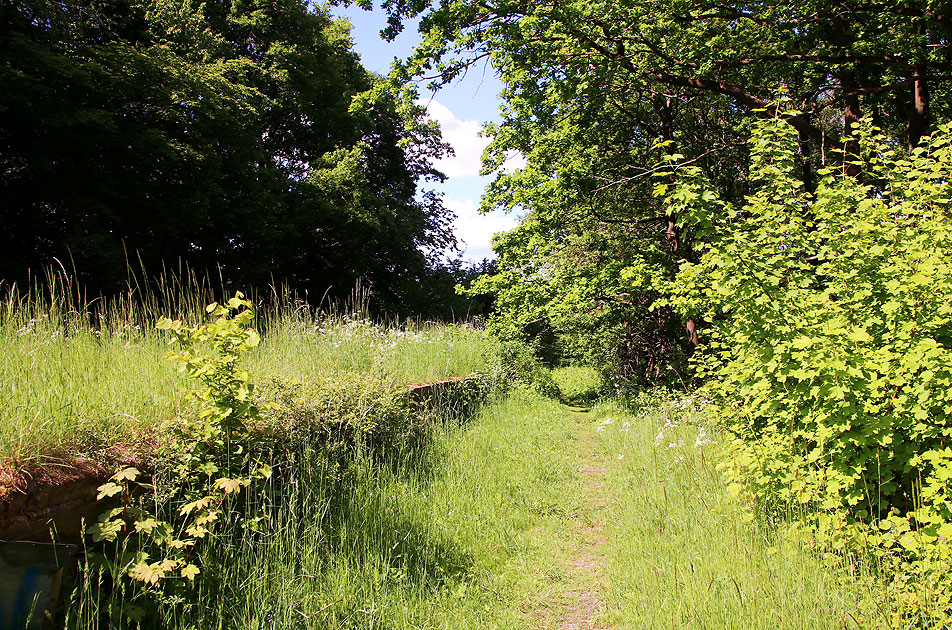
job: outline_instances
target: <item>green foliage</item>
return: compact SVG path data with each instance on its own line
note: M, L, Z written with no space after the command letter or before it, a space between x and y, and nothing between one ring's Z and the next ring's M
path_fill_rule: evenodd
M197 563L196 546L214 534L219 522L232 520L239 514L233 510L235 496L256 481L271 477L270 466L257 464L250 452L249 425L262 418L253 400L253 389L248 373L239 368L240 353L258 345L260 338L251 325L254 315L251 302L238 293L225 304L211 303L206 310L215 321L189 328L179 320L160 319L155 328L169 331L182 350L169 352L167 357L178 364L179 370L199 385L192 394L197 403L195 413L171 425L159 453L158 487L137 485L139 470L127 466L99 488L99 500L122 494L122 505L105 511L90 531L95 541L120 542L115 554L106 553L102 557L114 578L129 576L137 586L132 602L144 594L168 596L194 580L201 570ZM124 608L124 614L140 621L145 609L133 603ZM147 488L154 490L145 500L134 499L133 492Z
M336 449L336 418L312 419L313 432L305 433L303 423L293 442L280 442L270 455L275 473L258 491L244 494L246 514L266 514L259 531L225 525L198 549L202 570L185 605L159 607L142 625L166 630L214 627L229 630L256 628L502 628L509 630L536 627L513 601L528 601L554 560L565 513L577 509L574 457L575 441L568 436L562 407L538 394L525 392L520 396L497 400L464 424L427 422L423 439L401 447ZM132 624L110 625L95 617L96 606L76 607L72 611L73 628L87 630L129 628ZM346 378L339 374L338 392L346 390ZM524 448L500 448L500 443L517 444ZM259 394L270 387L263 382Z
M249 381L248 373L239 369L238 362L242 352L258 345L261 339L256 330L249 327L254 319L253 305L239 292L225 304L211 303L206 309L207 314L215 318L213 322L193 327L184 326L181 320L161 319L156 324L157 329L170 331L175 341L183 348L180 352L170 351L166 357L178 364L178 369L188 378L197 381L203 386L194 393L198 403L198 417L208 435L222 436L227 440L233 433L247 432L247 423L261 418L258 409L252 402L253 386ZM214 354L202 354L202 344L209 344ZM216 447L224 447L225 443L216 443Z
M264 396L275 402L274 408L264 413L269 441L277 439L277 443L291 443L302 436L323 432L332 436L337 448L346 450L359 449L371 442L400 446L419 436L419 426L411 420L413 410L405 389L371 374L355 373L348 374L320 372L304 383L292 383L276 380L264 384Z
M0 406L0 469L10 473L48 464L88 459L110 470L123 462L149 458L158 440L156 434L169 418L180 416L188 406L184 371L171 370L156 358L166 351L168 332L155 329L154 322L165 313L183 320L217 298L208 280L166 273L144 288L109 299L87 300L73 279L55 276L37 285L4 287L0 292L0 394L6 404ZM493 344L482 330L468 324L447 325L409 320L372 320L360 304L324 303L320 309L311 307L287 291L256 299L261 343L243 353L244 370L256 375L260 387L253 395L269 401L271 383L299 384L312 390L329 374L346 382L349 374L362 373L372 376L377 387L399 394L407 385L487 372L493 363Z
M466 293L492 295L496 308L487 325L492 335L505 340L534 346L541 360L556 365L582 363L618 371L635 380L664 381L672 376L661 369L667 364L682 364L686 353L677 339L680 335L679 319L671 312L650 311L656 282L667 275L671 261L668 253L647 233L632 234L625 229L603 224L574 223L567 227L554 218L565 213L555 203L533 206L534 211L515 230L498 236L493 246L499 256L499 272L478 279Z
M571 366L552 369L552 377L559 389L562 400L568 404L587 405L594 402L605 392L606 386L602 373L593 367L585 366Z
M545 360L610 365L639 381L690 383L685 367L690 348L683 326L697 313L655 308L681 261L696 262L712 225L726 226L722 218L699 224L667 207L651 193L672 183L665 169L655 169L662 156L678 152L677 162L699 166L719 198L738 203L750 189L747 137L753 121L776 115L777 86L782 84L799 111L784 114L797 131L796 174L810 191L816 186L817 168L856 150L848 136L860 115L874 114L893 141L909 147L950 115L949 21L927 3L789 1L724 3L713 0L686 2L571 0L557 3L450 0L443 2L381 2L393 16L391 35L409 15L422 15L423 43L391 79L396 85L422 73L448 83L470 64L490 58L504 81L502 121L486 129L494 140L485 155L485 170L498 173L482 202L485 209L502 208L526 216L520 227L496 240L501 272L474 288L495 298L499 316L490 323L492 331L506 339L539 340ZM526 166L509 173L503 166L514 150L526 159Z
M494 355L495 362L489 371L490 377L504 391L517 383L526 386L547 397L557 399L560 394L558 386L552 377L551 369L540 361L535 350L530 345L520 342L504 341L499 343Z
M606 471L602 483L612 491L611 510L604 510L605 530L605 626L630 629L683 628L773 630L813 630L834 628L856 630L884 629L893 627L882 611L883 587L875 582L875 568L861 559L843 552L818 557L814 539L799 539L783 528L783 522L758 518L754 504L731 492L719 469L724 435L698 396L675 395L655 387L622 406L618 400L601 400L588 415L589 428L594 431Z
M780 120L759 121L752 143L752 176L758 187L740 207L716 200L696 167L679 170L680 184L667 196L673 211L695 224L712 223L716 232L699 263L683 263L672 289L672 303L686 312L702 312L711 325L697 368L710 379L705 389L733 436L728 476L764 501L805 506L815 536L836 546L868 546L886 558L903 558L917 562L898 571L913 571L910 583L947 579L949 542L952 537L952 387L952 257L946 244L952 236L949 199L952 189L952 130L947 124L908 156L866 122L858 128L857 143L863 175L857 179L849 165L825 169L815 192L807 191L794 173L797 133Z
M359 279L373 285L383 307L410 306L419 280L429 270L423 249L439 252L453 243L449 213L433 194L418 194L418 181L441 178L430 162L445 151L434 125L426 122L411 90L381 95L364 109L351 109L352 98L373 88L378 79L359 65L345 23L332 20L323 8L296 0L197 3L190 0L66 0L14 0L0 6L0 195L0 222L8 228L0 235L0 280L19 282L57 260L73 265L91 294L110 293L126 288L128 262L140 258L150 270L181 260L240 285L264 290L278 278L319 299L327 293L343 299Z
M478 377L449 385L421 399L408 396L406 384L378 371L321 371L297 382L272 376L257 390L240 362L246 352L260 349L262 339L253 328L253 304L240 293L223 304L211 303L206 309L211 321L193 327L164 316L155 327L170 334L176 347L166 355L194 386L192 411L158 428L159 448L149 457L155 472L149 480L136 468L125 466L99 488L99 498L112 502L89 532L105 550L90 557L68 617L84 628L107 622L110 627L163 627L202 616L211 605L202 598L228 589L222 582L235 568L234 543L246 553L263 553L267 534L290 509L306 509L315 523L326 523L312 511L328 509L308 502L312 482L327 486L328 497L363 475L373 476L392 459L425 448L435 427L448 420L451 426L468 419L487 394L489 379ZM441 341L449 346L467 336L450 333L427 340L427 331L387 330L355 317L320 330L322 344L352 343L351 355L360 343L394 351L398 341ZM300 522L279 524L285 534L299 532ZM382 357L373 351L369 367ZM289 336L280 326L272 332ZM281 544L294 544L296 540L284 538ZM346 504L350 497L333 498Z

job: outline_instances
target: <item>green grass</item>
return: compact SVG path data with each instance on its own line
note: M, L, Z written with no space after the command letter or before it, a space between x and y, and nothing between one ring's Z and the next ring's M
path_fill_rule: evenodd
M567 367L554 368L551 373L552 377L559 389L562 398L567 404L587 405L595 401L605 391L605 384L601 374L597 369L587 366L565 366Z
M611 463L606 477L618 497L607 526L608 594L612 607L608 618L617 628L796 629L887 627L876 603L883 593L864 584L874 583L870 575L844 559L821 562L814 550L796 544L791 538L757 518L727 490L717 470L716 431L704 427L704 416L690 403L656 401L641 413L628 413L613 404L600 404L593 415L603 451Z
M490 344L483 333L467 326L412 322L393 325L379 325L359 316L316 319L308 312L300 312L295 316L283 316L268 325L265 337L258 351L248 356L247 366L253 373L294 382L307 379L312 374L319 371L328 373L351 372L367 373L396 384L426 383L487 369L490 361Z
M0 465L16 468L82 456L95 458L110 451L119 451L153 429L157 423L179 413L188 400L181 392L185 384L164 356L168 348L166 336L153 329L158 316L170 313L194 321L202 315L208 292L197 286L192 294L139 301L85 302L77 297L9 291L0 305ZM348 315L320 315L302 304L280 298L259 315L258 328L263 334L262 344L243 359L255 382L303 383L320 374L364 373L393 386L432 381L485 369L491 360L490 343L483 332L461 325L452 326L410 322L372 323L356 309L348 309Z
M600 606L593 620L609 628L801 629L886 627L876 601L882 594L862 568L844 561L821 562L815 550L799 545L729 493L717 470L717 435L692 404L656 398L638 414L606 401L587 413L574 412L525 388L517 388L513 396L490 404L468 423L431 424L424 441L383 452L364 448L339 450L329 441L300 441L274 462L276 473L269 493L251 497L250 513L268 515L263 532L241 531L216 538L203 548L200 587L182 602L165 604L151 621L161 628L372 628L389 629L536 628L559 623L583 590L596 589ZM98 614L104 609L85 592L77 592L70 614L73 629L105 627ZM580 573L576 559L596 548L600 567ZM605 541L592 548L591 536Z
M248 532L217 539L204 550L201 587L186 606L163 606L157 628L459 628L511 630L536 627L531 602L548 567L557 562L555 540L575 506L578 486L573 435L562 406L531 393L525 392L488 406L469 424L434 427L427 444L382 454L360 451L334 456L321 443L299 444L295 455L279 467L269 526L263 534ZM78 596L71 611L72 627L97 628L96 606Z

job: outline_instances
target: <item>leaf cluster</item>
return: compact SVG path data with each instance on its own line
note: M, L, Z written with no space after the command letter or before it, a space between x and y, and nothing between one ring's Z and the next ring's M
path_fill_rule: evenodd
M756 121L782 116L794 129L797 145L790 164L808 191L814 191L823 166L848 162L852 171L864 169L852 136L862 115L871 115L892 141L912 147L937 124L949 120L950 20L930 2L755 2L559 1L500 0L475 3L459 0L444 2L382 2L391 14L392 36L407 17L421 15L422 44L391 78L397 83L419 76L444 85L473 65L490 62L504 80L502 121L485 129L494 139L484 155L484 169L497 175L482 203L485 210L502 208L526 217L521 228L495 242L501 273L475 288L495 298L499 314L493 329L506 338L533 339L552 351L546 359L564 355L574 361L589 348L588 362L613 363L629 376L652 382L681 369L690 347L684 340L684 318L700 317L691 311L678 314L650 307L664 291L654 286L676 275L680 261L696 262L713 228L728 225L690 208L696 203L739 202L757 185L749 171L747 138ZM660 167L666 155L673 165L699 167L711 188L677 205L658 203L671 181L671 169ZM524 168L506 169L506 161L516 153L526 160ZM783 94L791 103L776 104Z
M760 500L784 510L791 504L806 512L813 535L837 548L870 548L883 557L914 562L901 568L931 580L948 557L952 535L952 354L952 257L946 244L952 236L952 127L945 125L909 155L865 120L857 129L859 178L849 164L825 169L814 193L807 190L794 172L797 133L789 124L779 119L758 122L753 137L751 174L758 187L740 205L723 202L710 190L698 168L681 169L678 182L665 197L674 211L715 229L698 262L684 262L670 288L670 303L683 312L704 312L709 340L697 357L698 371L710 379L705 388L733 437L726 473Z
M262 417L253 397L253 387L248 374L239 367L240 353L257 345L261 338L251 326L255 314L252 305L240 292L223 304L211 303L205 311L215 319L205 324L186 326L181 320L159 319L156 329L169 331L179 349L170 351L166 357L178 364L178 369L198 385L192 392L195 403L194 414L177 420L168 428L167 440L157 458L168 469L157 473L162 479L158 487L141 481L138 469L125 467L99 488L99 500L121 495L121 505L104 511L90 531L95 541L117 543L117 551L100 555L100 560L116 580L130 579L133 594L124 614L136 617L144 611L142 599L168 598L192 583L201 570L197 549L201 542L214 534L221 522L238 520L242 526L254 527L257 519L244 519L236 508L237 495L257 482L271 477L271 466L258 462L249 451L249 428Z
M356 97L371 92L379 79L362 67L352 48L346 23L333 20L323 8L297 1L89 0L17 0L0 6L0 198L0 220L7 228L0 236L0 279L16 283L58 260L73 270L90 294L111 293L127 287L129 262L138 259L152 273L177 261L201 272L217 269L226 282L261 290L278 279L312 295L345 298L358 281L373 284L381 302L393 309L417 298L410 293L427 269L425 250L439 252L452 245L451 216L437 196L419 193L418 182L442 178L431 162L447 149L409 90L380 93L360 107L350 107Z

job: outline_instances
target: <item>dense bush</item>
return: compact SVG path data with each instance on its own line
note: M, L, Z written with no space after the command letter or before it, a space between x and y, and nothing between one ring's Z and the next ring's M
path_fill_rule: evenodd
M948 564L952 534L952 325L952 240L950 128L945 126L910 155L866 124L857 136L860 150L852 165L824 171L815 193L807 192L795 174L797 134L788 124L775 120L758 123L752 143L752 176L759 186L741 208L722 203L706 187L698 169L682 169L679 184L668 197L672 210L709 231L710 241L699 264L683 263L675 286L673 303L688 313L701 313L710 324L697 367L709 380L706 389L733 436L728 475L765 501L804 506L816 537L834 546L871 545L885 560L904 559L899 578L919 587L936 576L937 562ZM904 594L899 600L912 611L939 592L946 572L931 593ZM949 614L949 601L928 604Z
M509 340L498 342L493 364L489 370L491 379L501 392L517 384L525 385L549 398L558 398L560 394L558 385L553 379L551 369L538 358L538 346L517 341Z

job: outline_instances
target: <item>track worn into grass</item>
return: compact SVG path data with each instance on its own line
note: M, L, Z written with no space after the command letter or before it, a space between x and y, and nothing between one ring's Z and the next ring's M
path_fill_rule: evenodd
M605 541L605 513L612 501L609 490L604 482L604 475L607 470L605 457L597 448L591 421L584 410L573 409L571 415L577 440L578 471L580 486L577 496L579 504L565 524L565 529L559 539L557 556L560 560L559 564L549 571L550 581L546 590L534 603L540 628L559 630L600 630L607 627L599 621L605 608L600 586L604 583L605 558L603 548Z
M297 628L304 630L661 630L792 630L885 628L875 606L876 591L857 589L851 573L820 563L812 548L780 536L727 489L716 466L713 431L686 401L657 398L633 412L613 401L599 401L590 412L568 408L527 388L516 388L509 397L492 401L467 423L431 424L427 444L377 453L357 448L342 454L317 441L301 452L282 480L280 500L269 513L267 537L247 528L208 542L201 552L202 576L189 602L155 610L155 629L187 630L213 619L222 629ZM94 591L80 592L70 606L74 629L112 628Z
M575 472L574 485L563 501L567 508L561 519L548 524L550 562L525 605L530 627L548 630L622 630L702 628L713 630L812 630L816 628L883 628L871 602L875 594L835 562L826 566L814 551L759 520L751 509L729 492L717 468L714 430L703 425L704 419L689 403L661 399L635 413L606 400L589 411L561 407L568 440L560 449L566 466Z

